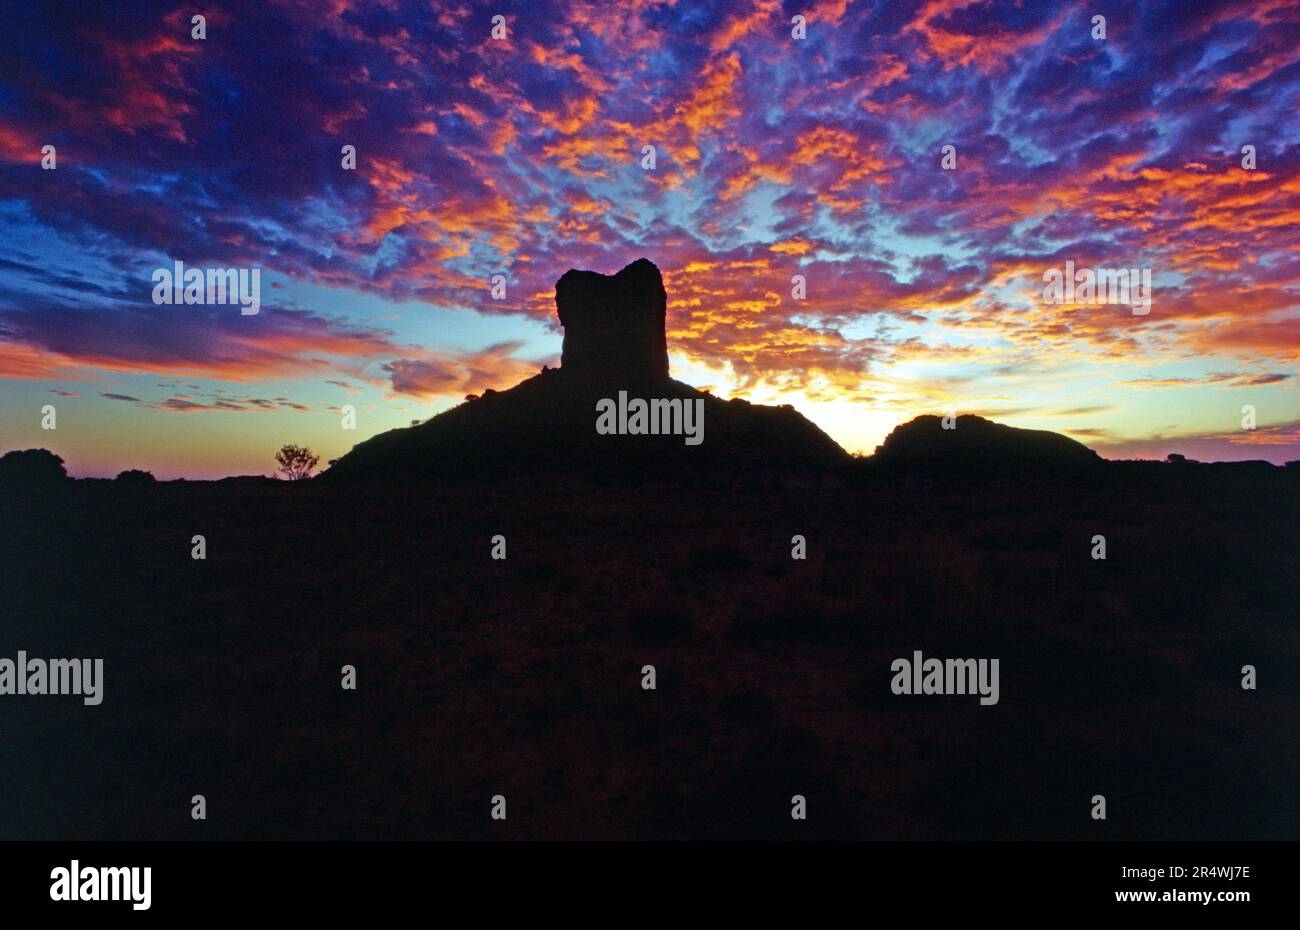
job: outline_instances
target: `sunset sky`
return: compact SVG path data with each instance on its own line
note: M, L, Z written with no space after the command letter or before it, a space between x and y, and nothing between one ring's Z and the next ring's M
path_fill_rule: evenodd
M828 0L821 2L444 2L9 3L0 33L0 449L49 447L83 477L145 467L160 478L270 473L282 442L305 443L328 460L365 438L558 364L561 334L554 317L554 281L571 266L611 273L642 256L665 274L672 376L721 395L794 405L850 450L870 452L894 426L922 413L976 413L1017 426L1063 431L1111 458L1300 459L1300 0L1015 3ZM194 268L261 268L261 313L246 317L233 305L155 306L151 273L179 260ZM1069 262L1095 268L1150 268L1154 284L1148 316L1119 305L1055 305L1042 300L1043 273ZM355 405L357 430L341 429L340 408ZM57 430L41 430L42 406L57 408ZM506 275L506 299L492 300L490 277ZM206 39L191 38L193 14L206 15ZM790 296L794 274L807 278L806 300ZM356 146L356 170L342 168L342 146ZM794 15L806 16L806 39L791 37ZM57 168L41 168L44 145L55 146ZM1242 429L1243 406L1256 409L1257 429ZM943 145L955 146L956 169L941 166ZM507 38L492 38L493 16L505 16ZM1105 15L1106 39L1092 37L1096 14ZM1242 167L1244 145L1255 146L1255 169ZM645 145L655 146L655 168L642 168Z

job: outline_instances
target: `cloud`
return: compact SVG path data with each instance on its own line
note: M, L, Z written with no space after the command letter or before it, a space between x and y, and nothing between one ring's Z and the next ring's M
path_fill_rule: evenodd
M1065 409L1058 411L1054 411L1052 415L1057 416L1084 416L1111 411L1115 408L1110 405L1089 405Z
M44 300L26 300L20 309L14 305L18 298L10 297L10 305L0 307L0 370L8 377L49 377L51 372L80 366L111 371L144 372L206 377L238 382L321 372L337 372L341 364L350 365L401 351L384 331L321 316L309 311L265 305L257 316L243 316L229 307L196 306L177 309L125 303L98 306L76 306Z
M225 396L216 396L211 400L206 402L187 397L173 396L163 400L150 402L146 405L164 411L184 413L203 412L268 412L280 410L290 410L298 412L311 412L311 406L281 398L271 400L260 398L241 398Z
M206 393L202 398L189 395L173 395L164 399L146 400L131 396L113 393L100 393L104 398L133 403L143 407L177 413L216 412L268 412L288 410L298 412L312 412L312 407L283 397L273 399L231 396L222 391Z
M384 364L381 368L390 375L392 390L397 393L423 398L452 397L459 399L467 394L508 387L521 380L537 373L541 363L516 358L514 354L522 345L516 342L506 342L490 346L480 352L462 353L427 353L415 358L400 358Z
M1149 388L1166 388L1220 385L1228 387L1255 387L1280 383L1294 376L1290 373L1234 373L1214 372L1198 378L1186 377L1135 379L1117 382L1125 386Z

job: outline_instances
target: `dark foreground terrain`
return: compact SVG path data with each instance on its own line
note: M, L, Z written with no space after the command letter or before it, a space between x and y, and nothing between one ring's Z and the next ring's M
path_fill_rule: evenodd
M671 838L708 837L1027 838L1300 838L1300 543L1295 470L1239 480L1154 468L1049 484L1017 479L969 485L868 476L862 483L699 490L675 486L603 487L532 482L418 488L272 483L73 484L51 492L7 492L0 506L1 655L105 658L104 704L87 708L77 697L0 697L0 838ZM927 656L1000 658L1000 703L982 708L975 696L899 697L890 692L890 661L921 649ZM808 821L790 819L791 795L807 796ZM807 536L808 560L790 559L792 535ZM357 667L357 691L340 689L342 665ZM207 537L207 560L190 559L192 535ZM490 559L492 535L507 537L507 560ZM489 818L495 794L508 798L508 820ZM207 797L207 821L189 817L194 794ZM1093 795L1106 796L1107 821L1090 819ZM1258 690L1241 689L1244 664L1258 668ZM1093 535L1106 535L1108 559L1091 559ZM657 667L658 690L640 688L645 664Z

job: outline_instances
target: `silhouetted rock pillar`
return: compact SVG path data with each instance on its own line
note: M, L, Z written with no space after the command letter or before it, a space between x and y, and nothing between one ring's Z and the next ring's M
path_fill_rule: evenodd
M668 369L665 330L666 294L659 269L651 262L643 258L631 263L612 277L589 271L569 270L556 283L556 300L558 315L564 330L561 368L566 372L615 377L624 381L667 377Z

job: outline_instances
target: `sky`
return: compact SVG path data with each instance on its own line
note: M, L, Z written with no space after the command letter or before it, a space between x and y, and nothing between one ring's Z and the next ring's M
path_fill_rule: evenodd
M254 2L9 4L0 34L0 449L49 447L80 477L144 467L160 478L271 474L280 444L307 444L327 462L368 436L426 418L488 388L504 389L560 359L553 284L569 267L612 273L641 256L656 262L666 279L671 372L680 381L761 403L791 403L852 452L871 452L894 426L925 413L974 413L1016 426L1060 431L1111 457L1300 460L1300 0L997 3L936 0L571 3L560 0L473 2ZM259 270L260 312L229 303L155 304L155 272L179 261L189 268ZM1071 267L1149 273L1151 307L1052 299L1044 275Z

